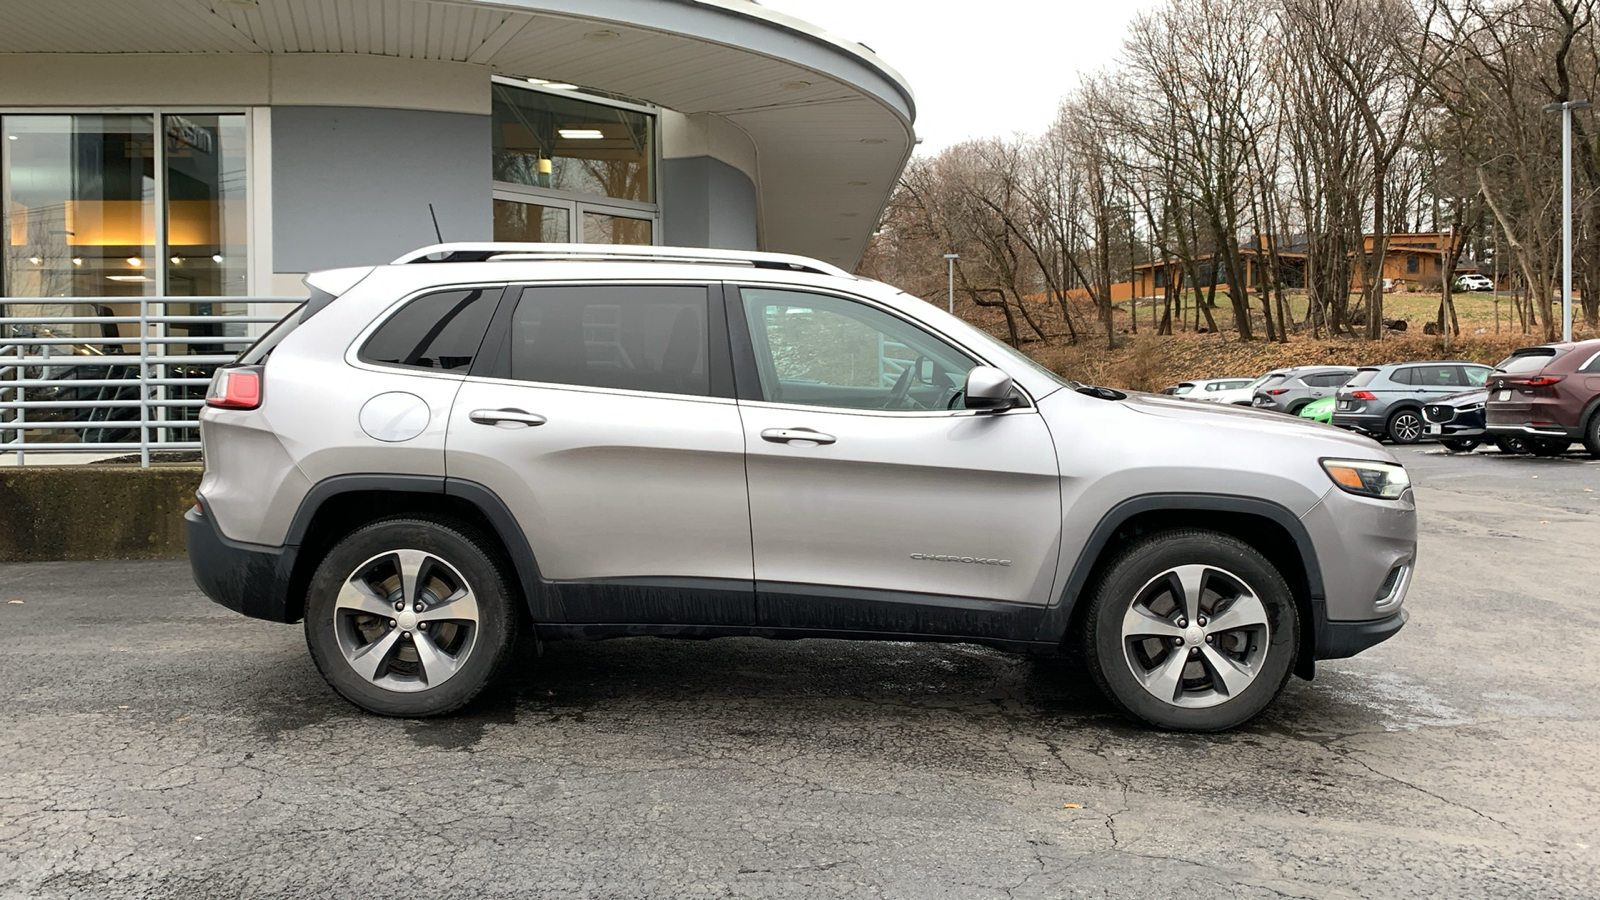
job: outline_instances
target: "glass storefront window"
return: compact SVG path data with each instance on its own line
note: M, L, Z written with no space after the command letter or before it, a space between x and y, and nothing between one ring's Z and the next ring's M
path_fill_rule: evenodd
M166 195L166 293L175 296L243 296L246 292L246 226L245 163L246 129L243 115L183 115L163 116Z
M640 245L648 245L652 243L652 224L650 220L589 212L584 212L583 217L583 234L585 243Z
M0 119L5 141L0 150L0 185L8 202L4 212L6 243L4 295L14 297L110 297L152 295L156 292L155 168L157 159L153 115L8 115Z
M645 203L655 203L654 166L654 117L644 113L496 83L493 88L492 117L493 178L502 182Z
M570 238L568 209L497 198L493 202L493 236L496 241L525 242L568 242Z

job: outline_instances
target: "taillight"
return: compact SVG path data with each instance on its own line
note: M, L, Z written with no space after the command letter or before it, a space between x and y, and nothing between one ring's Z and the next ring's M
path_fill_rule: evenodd
M1350 397L1357 400L1370 401L1377 399L1375 394L1371 392L1363 390L1358 390L1351 393Z
M261 382L262 366L250 367L227 367L219 369L212 382L206 400L207 406L232 409L255 409L261 405Z
M1523 379L1512 379L1507 383L1518 385L1533 387L1539 387L1552 385L1563 380L1564 376L1556 375L1541 375Z
M1288 392L1288 389L1273 389L1268 391L1269 394L1273 396L1277 396Z

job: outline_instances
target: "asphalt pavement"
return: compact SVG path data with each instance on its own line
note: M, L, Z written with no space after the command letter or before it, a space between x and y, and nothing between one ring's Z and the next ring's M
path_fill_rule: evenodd
M1072 666L961 645L641 639L548 645L509 682L454 719L403 722L365 715L332 694L309 661L300 628L243 619L200 596L182 561L0 565L0 898L665 897L1595 897L1600 820L1600 652L1600 461L1447 455L1435 447L1400 450L1417 483L1423 538L1406 630L1355 659L1320 664L1315 682L1294 681L1269 713L1231 734L1194 737L1145 731L1119 719Z

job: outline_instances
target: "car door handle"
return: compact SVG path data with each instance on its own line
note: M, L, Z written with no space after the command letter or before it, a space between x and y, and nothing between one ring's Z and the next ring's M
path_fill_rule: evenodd
M787 443L795 441L805 441L820 444L832 444L837 440L834 436L822 433L808 428L800 427L796 428L778 428L766 429L761 432L761 437L767 441L777 443Z
M475 423L490 425L519 425L527 427L538 426L547 423L547 418L541 415L529 413L522 409L505 409L489 410L485 409L475 410L469 413L469 420Z

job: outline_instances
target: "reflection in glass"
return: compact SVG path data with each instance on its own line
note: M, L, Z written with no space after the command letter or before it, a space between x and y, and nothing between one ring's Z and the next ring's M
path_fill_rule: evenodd
M559 96L496 84L493 89L492 117L493 177L498 181L641 202L654 202L653 166L654 117L641 113L584 101L570 96Z
M4 212L6 246L4 295L15 297L113 297L155 294L155 142L152 115L45 115L4 117L5 146L0 147L0 177L8 191L9 203Z
M245 124L243 115L169 115L163 117L167 199L166 242L167 294L177 296L243 296L246 292L246 237Z
M493 202L493 236L495 241L522 242L566 242L570 241L569 214L566 209L497 198Z
M585 212L583 216L583 235L584 243L592 243L630 245L648 245L652 243L651 220Z

